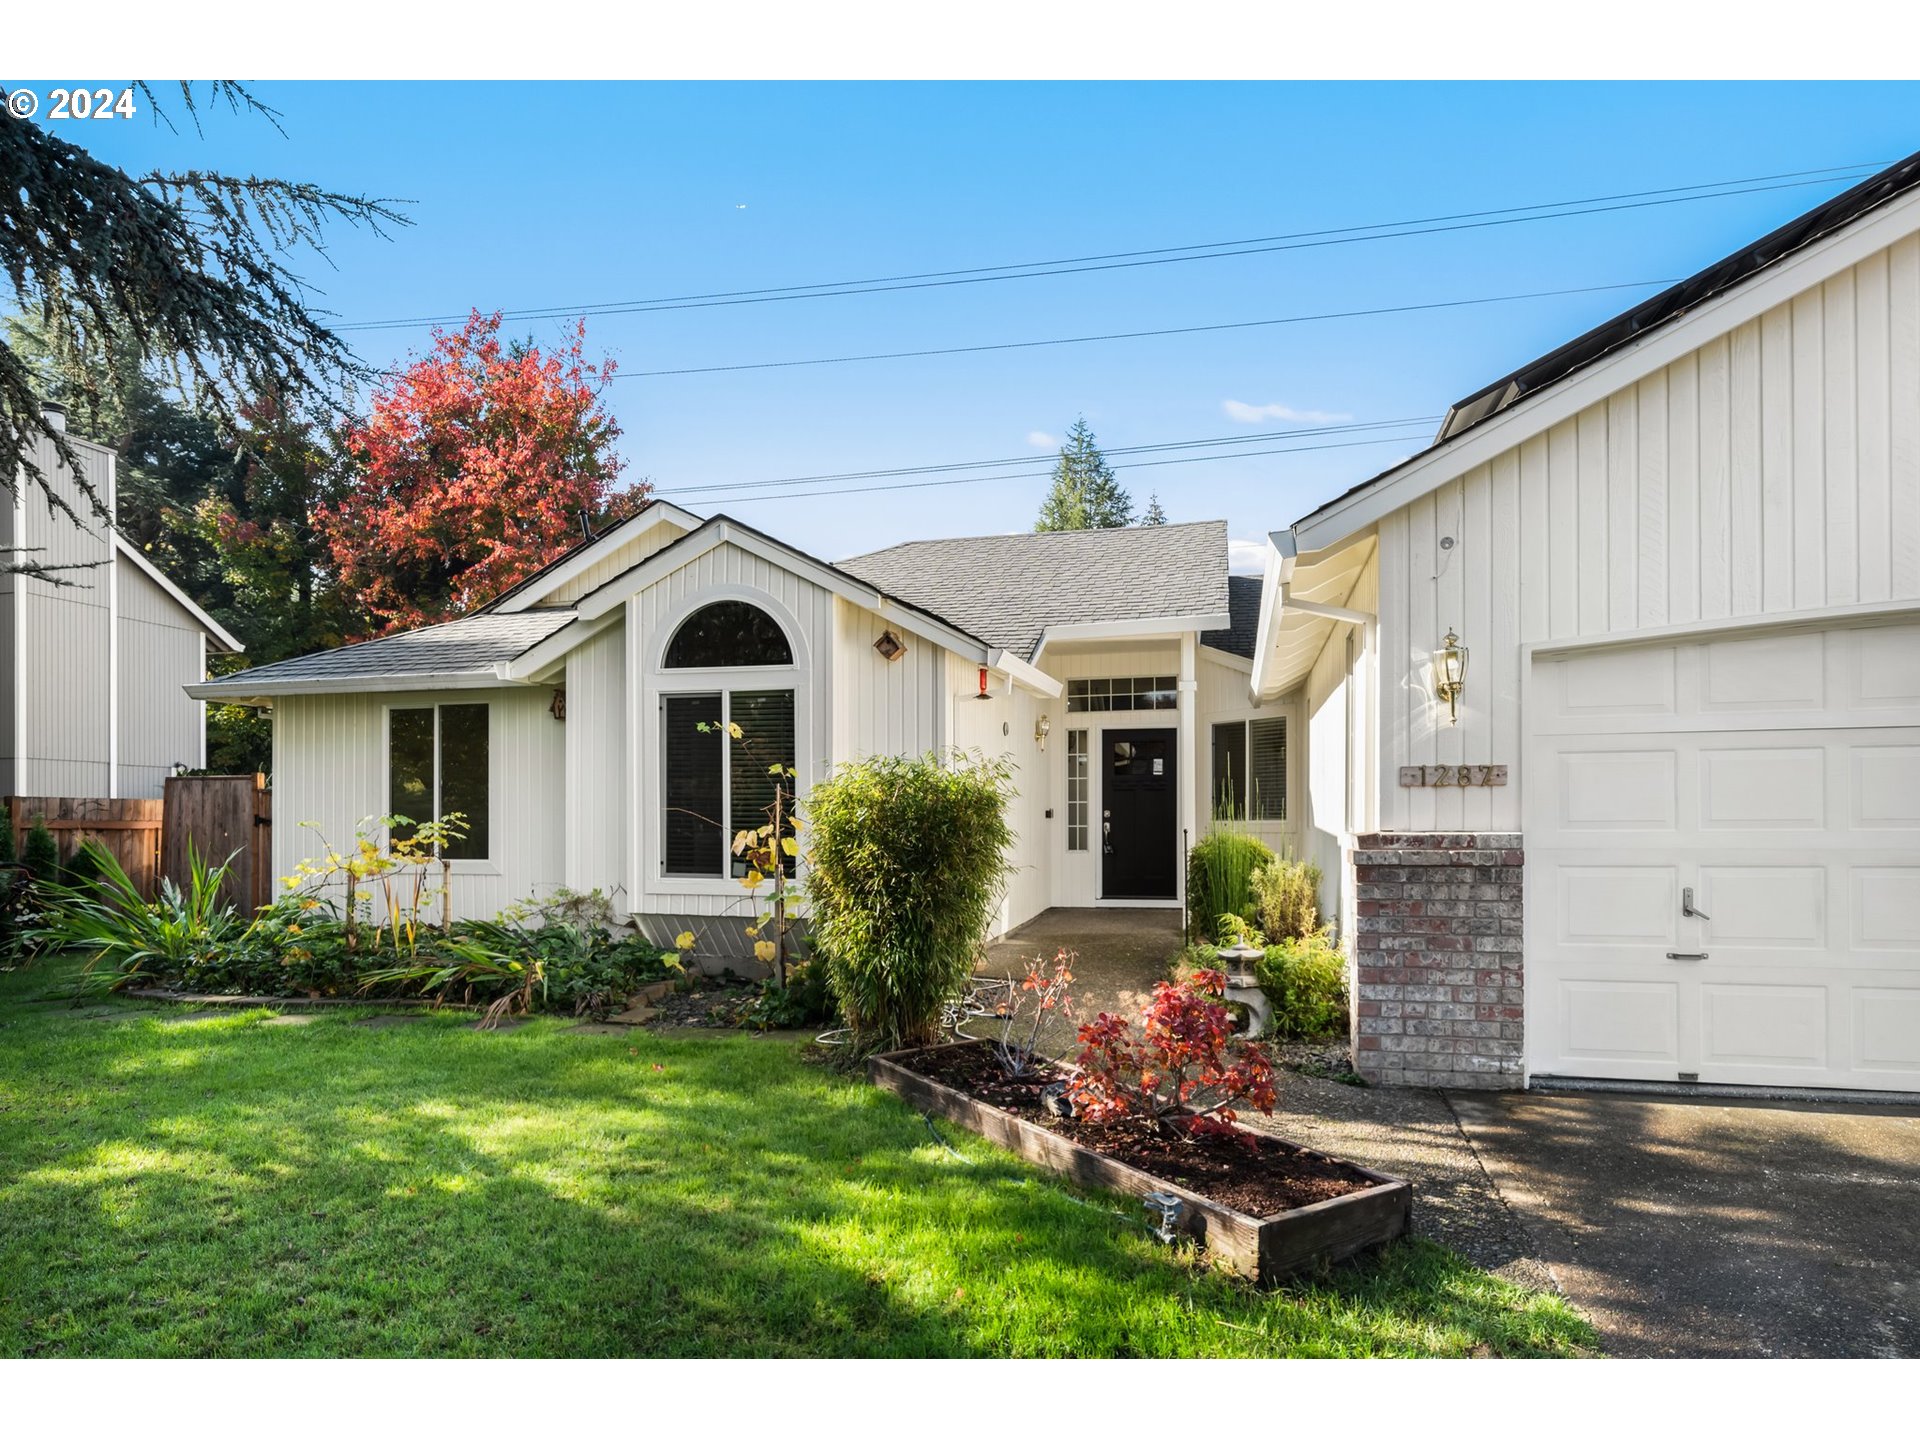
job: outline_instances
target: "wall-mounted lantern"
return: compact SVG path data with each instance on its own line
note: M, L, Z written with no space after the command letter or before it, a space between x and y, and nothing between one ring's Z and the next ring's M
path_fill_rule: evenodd
M1435 652L1432 660L1433 682L1436 696L1449 705L1450 723L1457 724L1457 700L1463 690L1469 655L1468 649L1460 644L1458 635L1450 628L1443 640L1441 649Z
M1035 723L1034 738L1039 749L1045 751L1046 741L1051 729L1050 718L1043 713Z

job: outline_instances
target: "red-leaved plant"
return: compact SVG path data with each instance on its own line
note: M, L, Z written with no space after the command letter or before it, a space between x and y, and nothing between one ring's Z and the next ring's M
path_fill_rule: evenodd
M1041 1062L1038 1053L1042 1033L1047 1021L1057 1016L1071 1018L1071 965L1077 962L1076 952L1061 947L1049 967L1039 956L1028 960L1026 974L999 1009L1000 1035L991 1042L996 1061L1008 1078L1021 1078L1032 1074Z
M1224 973L1201 969L1180 984L1158 983L1142 1014L1138 1031L1125 1020L1105 1013L1077 1030L1083 1047L1070 1091L1079 1117L1095 1123L1140 1118L1162 1134L1229 1134L1240 1103L1269 1115L1276 1101L1273 1067L1262 1049L1248 1044L1229 1054L1234 1025L1230 1012L1219 1002L1226 988Z

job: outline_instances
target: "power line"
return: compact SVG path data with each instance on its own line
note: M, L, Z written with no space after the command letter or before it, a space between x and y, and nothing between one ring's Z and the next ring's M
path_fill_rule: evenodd
M1012 457L792 476L756 481L740 481L675 487L657 492L662 495L687 495L715 491L745 491L850 480L893 478L1035 463L1040 457L1029 453ZM1167 451L1257 444L1275 440L1327 435L1340 435L1436 424L1443 416L1427 415L1368 422L1340 422L1282 430L1258 431L1180 441L1102 448L1103 457L1135 455Z
M616 372L612 379L655 378L856 363L980 353L1215 332L1446 309L1628 289L1664 287L1677 282L1668 279L1624 282L1504 295L1300 315L1254 320L1080 336L799 359L623 372Z
M546 306L501 312L503 319L516 320L606 316L934 288L1206 260L1516 224L1684 203L1860 179L1881 167L1876 163L1829 167L1770 175L1404 220L1098 255L748 290L712 292L570 306ZM459 323L465 314L342 323L332 328L344 332L414 328L424 325Z
M807 491L723 496L702 503L714 507L734 505L779 499L792 499L930 488L983 483L997 480L1050 478L1052 470L1011 474L968 476L949 479L906 481L890 484ZM1409 434L1251 451L1132 462L1114 466L1116 470L1146 468L1213 461L1397 443L1424 442L1432 438L1426 431ZM661 491L661 495L680 493L676 491Z

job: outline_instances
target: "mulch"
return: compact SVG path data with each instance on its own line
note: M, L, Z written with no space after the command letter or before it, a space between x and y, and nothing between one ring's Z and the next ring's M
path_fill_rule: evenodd
M894 1057L901 1066L1040 1126L1111 1159L1118 1160L1250 1216L1265 1218L1371 1187L1379 1182L1343 1163L1273 1138L1244 1132L1236 1136L1164 1136L1140 1121L1126 1120L1096 1124L1049 1114L1041 1105L1041 1091L1069 1073L1049 1063L1025 1078L1006 1077L987 1046L952 1046L924 1050Z

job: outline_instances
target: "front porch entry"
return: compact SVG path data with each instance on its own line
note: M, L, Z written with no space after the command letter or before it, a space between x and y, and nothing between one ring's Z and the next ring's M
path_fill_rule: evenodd
M1145 729L1107 729L1102 732L1101 825L1102 899L1123 901L1170 900L1179 898L1178 732L1165 728Z

